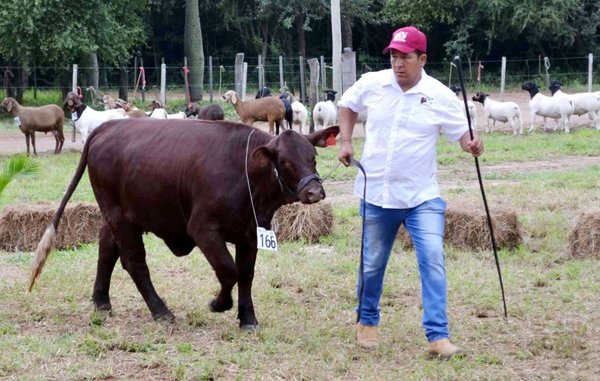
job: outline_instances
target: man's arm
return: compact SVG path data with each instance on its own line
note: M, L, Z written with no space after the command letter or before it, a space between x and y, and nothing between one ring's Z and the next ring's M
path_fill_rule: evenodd
M338 121L340 129L340 148L338 154L338 160L343 163L346 167L350 166L348 159L353 156L352 137L354 127L357 117L357 113L346 107L338 107Z

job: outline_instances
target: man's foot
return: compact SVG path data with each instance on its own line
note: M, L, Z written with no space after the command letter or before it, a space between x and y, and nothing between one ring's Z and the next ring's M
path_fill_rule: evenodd
M428 359L440 359L447 360L454 356L462 355L464 353L462 349L456 346L448 339L443 339L435 341L429 343Z
M357 333L357 344L361 347L367 349L375 349L378 344L378 326L367 326L360 324L362 323L357 323L356 327Z

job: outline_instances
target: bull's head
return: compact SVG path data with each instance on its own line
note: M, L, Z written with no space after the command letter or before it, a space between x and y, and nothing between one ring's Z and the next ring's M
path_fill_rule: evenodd
M276 178L282 191L286 194L286 201L291 202L300 200L302 203L309 204L317 202L325 198L325 193L316 169L316 151L314 147L326 147L328 139L335 138L339 133L339 126L332 126L307 135L302 135L292 130L287 130L271 140L268 144L256 148L252 154L253 161L261 167L272 166Z

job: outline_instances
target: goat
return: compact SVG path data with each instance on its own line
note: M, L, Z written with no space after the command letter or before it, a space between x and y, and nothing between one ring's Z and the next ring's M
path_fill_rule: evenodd
M312 115L315 131L320 129L326 127L333 125L337 122L337 107L333 102L335 99L335 95L338 91L332 90L325 91L327 100L318 102L315 105L313 109Z
M263 87L259 89L255 97L255 99L258 99L263 97L270 96L271 94L270 90L267 86L263 86Z
M569 133L569 120L574 111L574 106L571 100L564 98L549 97L539 92L537 85L533 81L528 81L522 84L521 88L529 92L531 98L529 103L531 116L531 126L528 131L531 132L534 128L535 116L538 115L542 116L544 121L544 131L547 130L546 122L548 117L554 119L560 119L560 125L564 128L565 133Z
M225 120L223 108L217 104L210 104L202 106L198 105L197 103L193 102L187 106L184 112L187 117L194 116L199 119L208 120Z
M151 112L146 114L151 118L160 119L185 119L187 118L184 112L179 112L172 114L167 113L162 104L162 103L156 100L152 100L150 104L146 106L151 108Z
M243 101L239 98L238 94L233 90L229 90L222 96L222 100L232 104L243 123L252 125L256 121L267 121L269 125L269 133L274 134L275 125L277 127L276 133L279 134L279 130L282 125L282 121L285 117L286 110L284 104L279 98L270 96L253 100Z
M574 110L573 114L579 116L587 114L592 123L593 127L598 130L600 127L600 95L595 93L589 92L570 94L565 93L561 91L561 84L557 79L550 82L549 90L551 91L553 97L559 97L566 98L572 101L574 106Z
M472 98L472 100L483 104L486 121L487 123L485 131L491 133L495 126L496 121L509 122L514 135L521 134L523 133L523 121L520 108L516 102L505 102L492 100L487 93L477 92ZM519 124L519 128L517 131L517 126L514 121L518 120ZM492 125L490 128L490 119L494 120Z
M292 129L292 125L295 124L299 125L299 133L303 133L303 130L307 120L308 112L305 106L300 102L296 100L292 93L284 92L280 95L280 99L286 99L290 104L291 109L292 113L292 124L289 124L289 120L288 122L289 128ZM286 117L287 120L287 114Z
M468 114L470 118L471 122L471 126L474 128L476 127L477 111L475 105L472 100L467 100ZM462 109L463 107L463 112L467 115L464 102L462 97L459 97L459 93L461 92L461 88L458 87L454 85L453 84L450 88L457 96L459 98Z
M63 130L65 115L63 111L59 106L52 104L36 107L27 107L20 105L14 98L8 97L0 103L0 107L12 114L19 128L25 135L27 151L27 155L31 154L29 144L30 138L34 155L37 155L35 143L35 130L46 133L51 131L54 136L56 142L55 147L55 154L60 154L64 141L64 137Z
M149 116L145 111L141 110L136 106L132 103L127 102L121 99L116 99L116 104L117 108L121 108L125 110L127 117L132 118L148 117ZM163 118L157 118L160 119L165 119Z
M82 138L82 143L85 144L88 136L94 129L107 120L123 118L127 118L127 115L124 109L120 108L111 110L99 111L96 110L83 104L77 94L73 92L69 92L63 104L64 107L71 111L73 121Z
M103 105L105 110L116 109L117 107L117 103L113 97L107 94L106 94L99 98L99 102Z

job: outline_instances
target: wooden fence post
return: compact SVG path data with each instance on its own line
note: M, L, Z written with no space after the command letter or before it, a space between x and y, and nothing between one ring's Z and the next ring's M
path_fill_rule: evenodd
M304 71L304 60L302 56L299 56L299 64L300 84L300 102L305 104L306 102L305 88Z
M280 87L280 91L281 93L285 86L283 72L283 58L280 54L279 59L279 69Z
M161 65L161 74L160 95L160 99L161 104L166 105L166 64L163 62Z
M319 100L319 90L319 63L316 58L312 58L307 61L309 67L310 73L309 96L309 110L313 110L315 105ZM314 122L311 116L309 131L310 133L314 132Z
M78 66L77 64L73 64L72 79L72 91L77 94L77 86L78 70ZM72 142L75 142L76 136L76 129L74 121L72 124Z
M346 91L346 90L356 82L356 53L351 50L351 48L344 48L342 56L342 92Z
M241 91L241 97L242 101L245 101L246 97L247 85L247 76L248 66L247 62L243 62L242 76Z
M502 57L501 72L501 84L500 101L504 100L503 99L505 86L506 68L506 57L504 56Z
M244 53L237 53L235 60L235 71L234 76L235 86L235 90L241 97L245 96L242 93L243 82L244 60Z
M591 53L589 53L588 58L588 92L592 92L593 72L593 54Z
M209 100L211 104L213 101L213 57L211 56L209 56Z
M322 92L318 93L317 99L320 100L325 100L326 98L324 92L326 88L327 90L326 74L326 70L325 65L324 56L320 56L321 72L321 80L322 84L321 88Z

